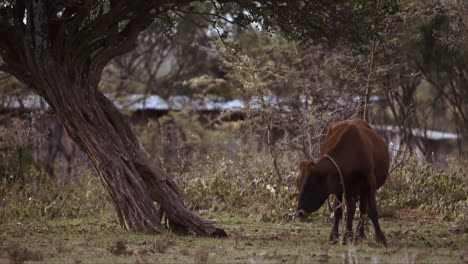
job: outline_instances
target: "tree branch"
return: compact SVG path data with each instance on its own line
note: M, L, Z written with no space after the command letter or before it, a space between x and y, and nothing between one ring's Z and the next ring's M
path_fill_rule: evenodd
M0 35L3 36L0 40L0 71L4 71L13 75L18 79L28 84L31 83L30 77L28 73L24 67L25 66L22 62L21 50L22 42L19 32L15 30L14 26L6 24L0 22Z
M101 46L91 58L92 65L91 70L94 71L101 71L106 64L112 59L117 56L124 54L130 51L135 47L136 43L139 33L152 23L152 19L148 17L144 17L142 18L133 20L129 22L121 32L112 38L106 40L104 45ZM116 45L112 45L115 40Z

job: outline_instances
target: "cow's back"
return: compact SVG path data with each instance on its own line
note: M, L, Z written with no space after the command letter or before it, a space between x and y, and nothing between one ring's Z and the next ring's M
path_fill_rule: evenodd
M390 161L387 146L382 136L378 135L367 123L359 119L351 119L332 124L329 129L321 151L321 156L328 154L336 158L341 167L340 169L345 173L359 170L368 173L374 170L376 181L376 188L381 187L386 181L388 174Z

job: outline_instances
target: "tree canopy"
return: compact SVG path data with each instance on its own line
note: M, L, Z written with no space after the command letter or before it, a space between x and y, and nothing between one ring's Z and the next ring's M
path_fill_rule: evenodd
M0 1L0 33L3 37L0 43L1 54L3 62L0 69L11 73L30 85L34 85L34 74L31 58L41 56L33 51L32 47L42 48L51 54L57 62L68 61L75 64L84 64L94 71L99 71L113 58L134 49L139 33L146 28L156 19L166 23L169 31L174 24L174 17L191 12L193 4L199 1L27 1ZM320 41L323 37L332 40L344 39L352 41L361 41L378 32L379 28L379 21L386 13L396 10L396 1L385 1L216 1L204 1L212 4L211 10L198 14L215 25L219 23L235 23L241 25L246 25L252 22L261 22L265 29L271 31L278 27L292 38L308 41Z

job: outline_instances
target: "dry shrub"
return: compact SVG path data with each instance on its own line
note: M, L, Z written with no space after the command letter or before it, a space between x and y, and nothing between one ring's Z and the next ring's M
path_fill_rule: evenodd
M212 127L205 126L189 112L183 112L173 116L173 124L179 127L186 140L175 148L178 162L173 163L164 161L164 152L152 152L154 159L162 164L168 173L173 176L181 189L190 208L210 213L221 211L242 212L264 221L273 221L281 219L293 219L297 193L294 183L298 173L298 163L305 158L307 151L312 156L316 156L328 124L339 119L340 115L324 119L299 111L278 115L277 109L264 113L276 125L269 130L260 112L264 110L248 112L247 119L231 122L218 122ZM21 220L32 218L48 219L81 217L114 213L107 194L93 172L87 166L74 168L81 171L81 177L74 181L65 183L49 178L41 168L36 166L27 166L23 163L21 171L24 176L25 181L12 181L10 176L1 178L0 191L0 221ZM430 164L415 157L410 157L394 170L387 183L379 192L380 215L385 216L394 216L396 211L403 208L415 208L451 219L465 219L468 211L467 199L468 189L467 158L448 159L448 169L444 171L438 170ZM17 168L18 160L13 156L4 156L3 164L9 163L10 168ZM304 132L290 133L302 124L314 128L310 134ZM267 131L276 133L273 141L268 142L268 137L263 137ZM318 214L329 216L331 212L324 206ZM149 129L142 137L151 136ZM9 173L16 170L4 170ZM183 151L190 149L189 153Z
M47 220L59 218L72 218L105 215L113 215L113 210L112 205L107 195L98 178L90 171L80 179L72 183L61 183L47 178L35 183L28 183L20 187L18 183L12 184L6 184L5 181L0 185L0 192L3 198L0 202L0 222L12 220L21 221L28 219L36 219Z
M22 118L10 118L8 122L0 124L0 223L11 220L20 221L30 218L43 220L59 218L73 218L82 216L95 215L112 212L108 197L101 184L86 162L73 161L73 170L66 175L52 175L47 172L47 166L39 159L42 145L48 135L47 126L50 117L41 112L32 112Z
M394 171L386 184L379 193L379 197L378 201L384 214L389 211L393 212L399 209L408 207L415 208L449 219L461 219L467 217L468 207L468 174L466 170L467 158L450 158L447 160L448 164L448 169L444 171L438 169L433 165L420 158L413 156L399 168Z
M33 136L31 132L32 128L30 122L17 118L11 118L7 124L0 125L0 168L1 172L0 179L8 183L19 183L20 187L25 184L26 181L36 180L36 176L45 176L45 173L40 172L40 166L34 161L32 150L33 143L35 139L41 137L41 135Z
M266 150L257 147L258 143L265 148L269 148L264 142L258 141L258 133L248 131L237 122L220 124L217 131L210 131L211 134L219 133L224 135L211 138L221 142L211 143L217 147L199 152L194 146L195 155L188 157L184 164L191 164L174 172L174 177L185 195L185 199L191 208L213 213L218 211L245 212L264 221L294 218L297 192L294 183L298 173L298 164L305 156L303 151L296 148L298 139L287 134L283 134L275 141L277 154L273 156ZM383 216L395 216L396 211L403 208L414 208L450 219L459 219L465 217L468 210L468 176L466 172L467 158L448 158L448 169L444 171L415 156L408 156L391 174L386 185L379 190L378 202L380 207L379 213ZM330 216L330 210L324 205L319 214ZM314 146L319 149L321 140L317 140ZM322 131L326 131L326 124L322 123ZM251 123L251 120L241 121Z

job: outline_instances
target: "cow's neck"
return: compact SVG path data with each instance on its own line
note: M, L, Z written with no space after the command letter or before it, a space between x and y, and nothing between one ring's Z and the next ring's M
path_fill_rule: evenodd
M324 185L324 189L330 194L333 194L342 192L343 188L343 187L340 174L337 168L333 162L328 158L324 157L323 156L317 164L316 169L320 171L321 175L327 175L326 180ZM338 167L339 166L340 166L339 160L334 159ZM343 171L342 167L340 170Z

